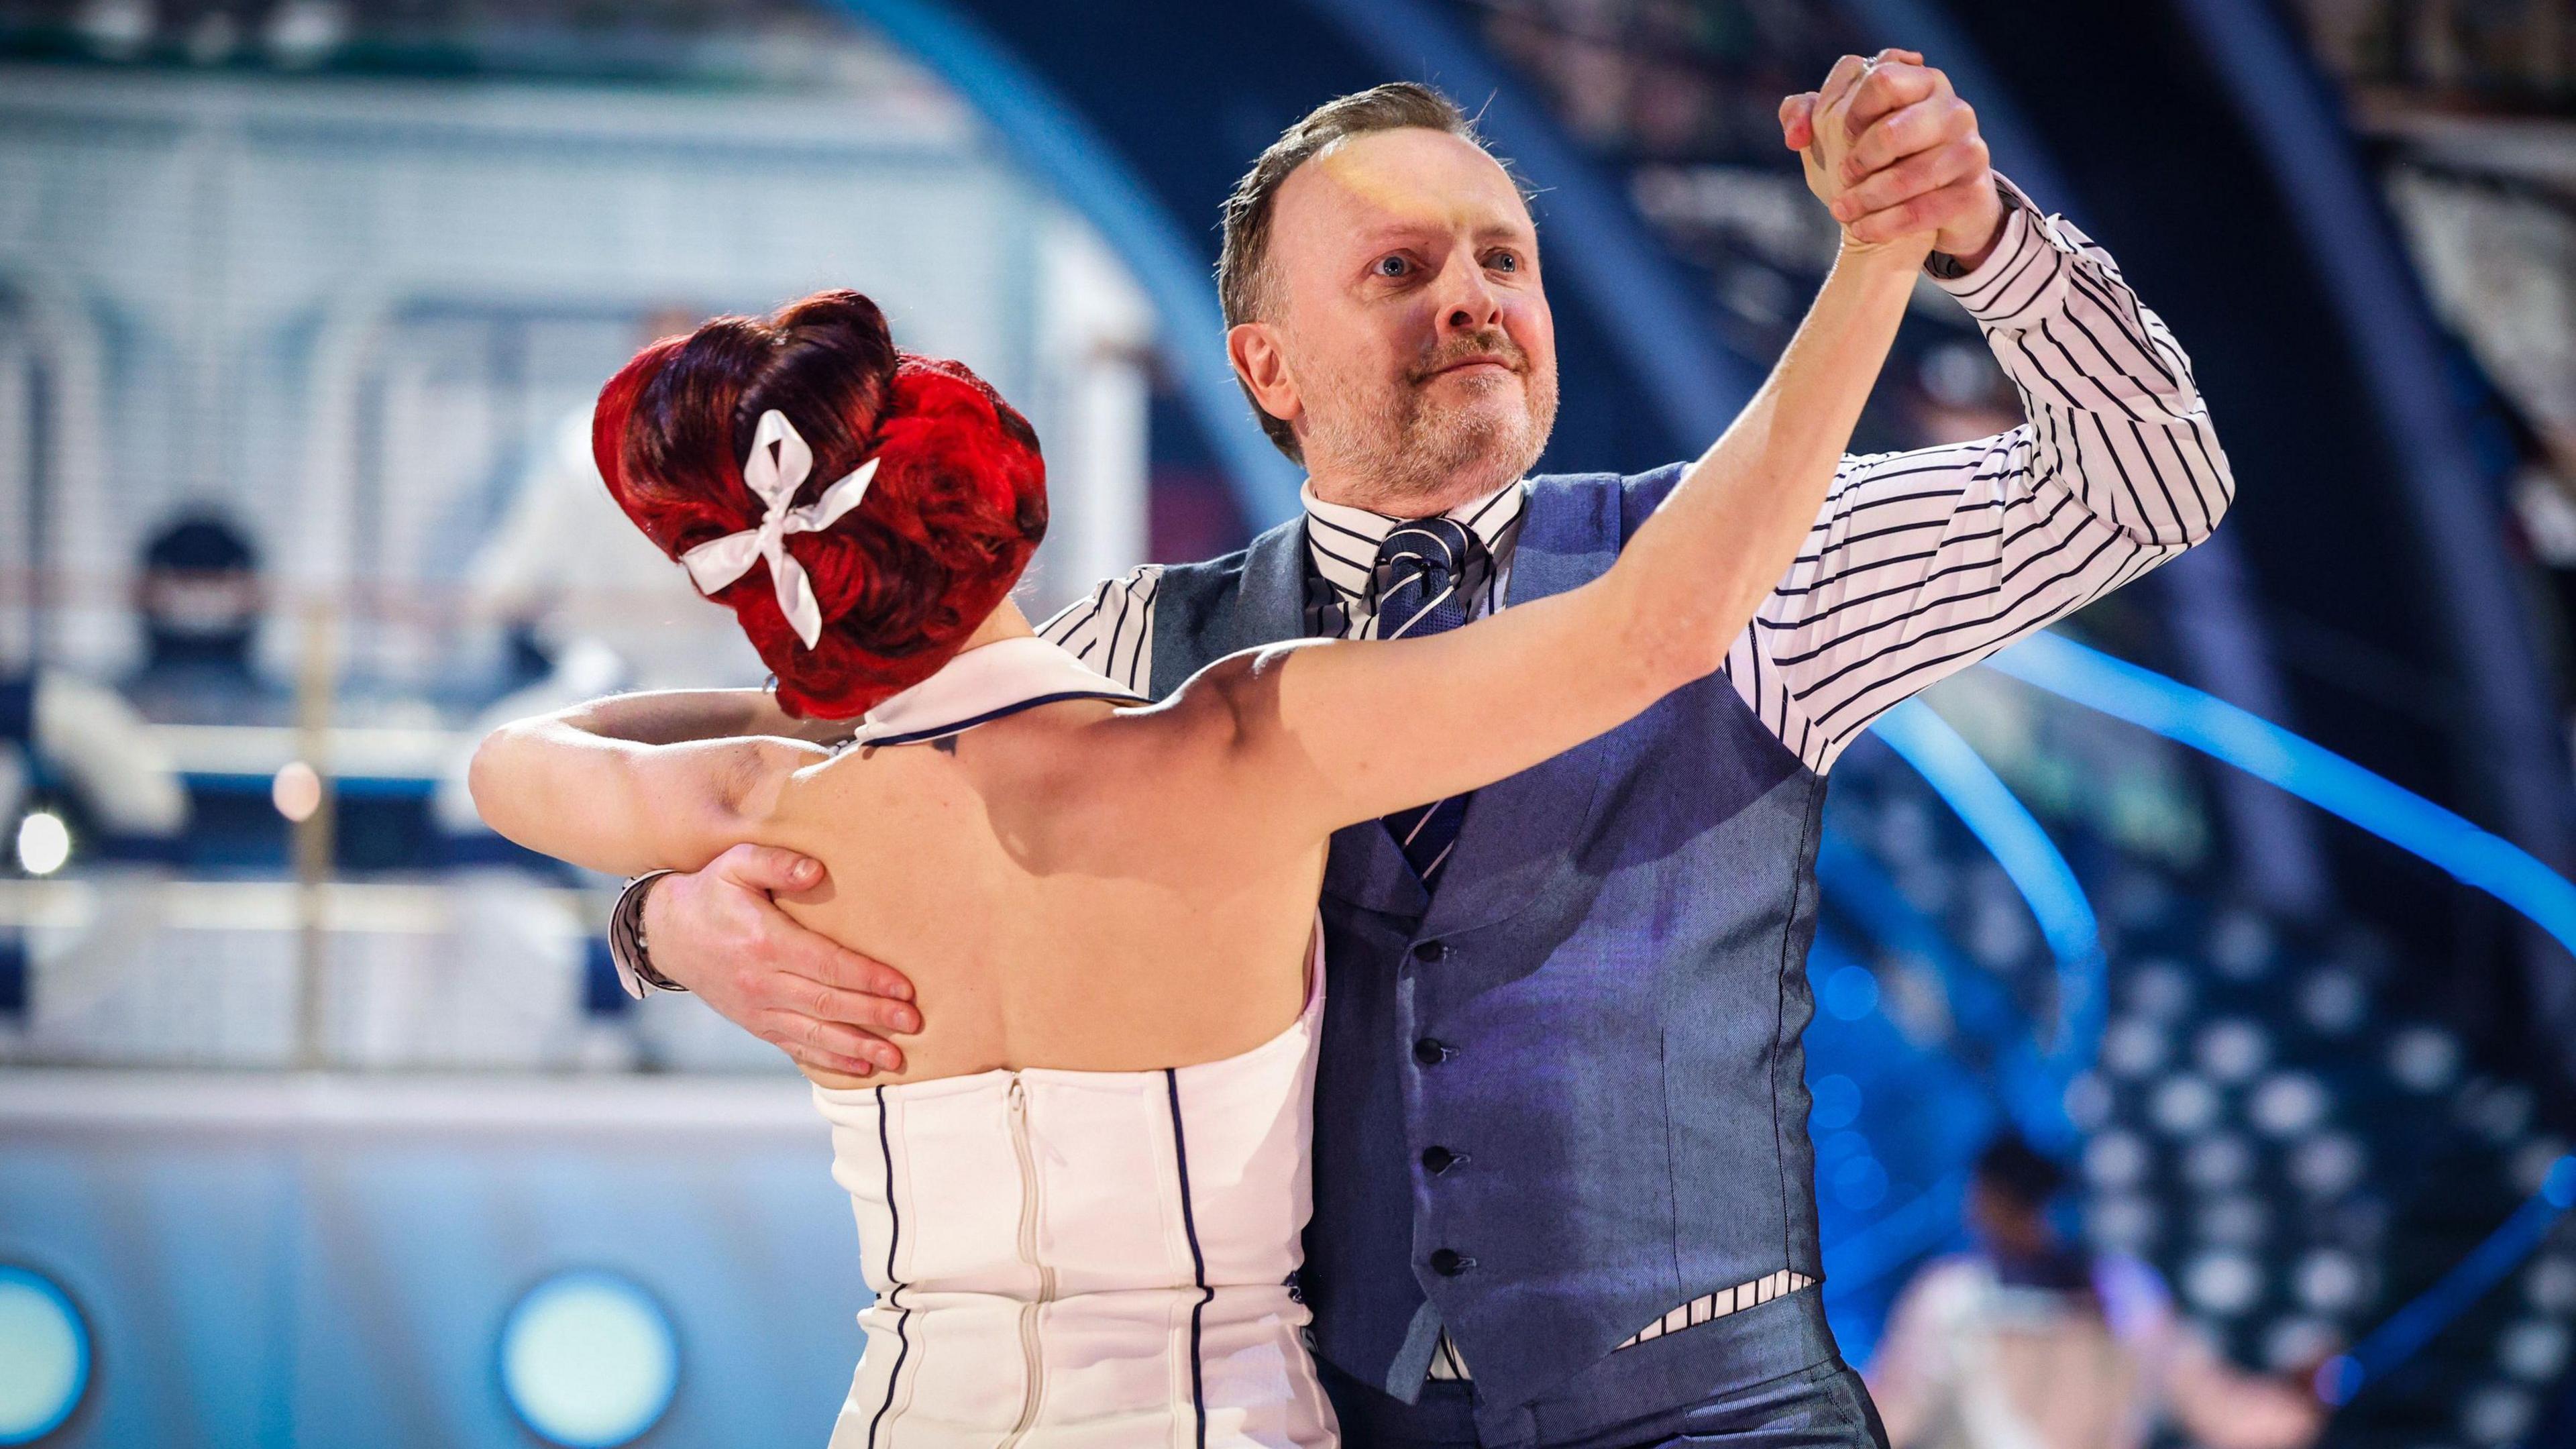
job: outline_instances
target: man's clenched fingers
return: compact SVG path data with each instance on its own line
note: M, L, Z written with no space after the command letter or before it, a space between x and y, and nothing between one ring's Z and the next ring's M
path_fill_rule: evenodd
M803 1051L791 1047L784 1049L789 1058L801 1067L843 1075L864 1078L874 1076L877 1070L874 1063Z
M1891 112L1933 97L1946 97L1952 94L1947 75L1936 69L1908 63L1880 63L1857 81L1849 108L1849 122L1854 134Z
M1853 221L1984 172L1989 160L1983 140L1970 136L1909 157L1892 166L1874 172L1848 189L1830 208L1838 220Z
M787 989L791 999L780 1005L815 1018L857 1026L871 1033L916 1033L921 1027L917 1009L906 1003L813 981L798 981Z
M1896 205L1869 214L1846 225L1853 239L1864 242L1885 242L1914 232L1935 231L1966 220L1980 207L1989 204L1994 190L1982 173L1916 196Z
M711 870L743 886L773 893L799 893L821 883L823 876L822 866L811 858L782 848L744 844L731 847L711 862Z
M865 1065L874 1070L901 1071L904 1055L891 1044L855 1028L824 1019L776 1011L767 1018L771 1028L762 1034L796 1059ZM835 1065L833 1069L858 1073L856 1065Z
M836 947L826 959L817 963L816 978L846 990L907 1002L914 999L914 990L908 978L895 969L858 952Z
M1841 179L1848 184L1914 154L1973 134L1977 125L1973 109L1954 97L1934 96L1885 115L1861 132L1845 157Z

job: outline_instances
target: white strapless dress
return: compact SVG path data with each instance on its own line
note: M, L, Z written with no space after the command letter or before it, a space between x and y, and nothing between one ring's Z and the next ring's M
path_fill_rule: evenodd
M1339 1442L1334 1419L1300 1335L1310 1316L1291 1288L1311 1207L1309 1153L1314 1056L1324 994L1319 932L1305 1011L1281 1036L1231 1059L1162 1071L1112 1073L1027 1069L865 1089L814 1089L833 1131L836 1179L851 1193L874 1303L860 1317L868 1343L830 1442L832 1449L1200 1449L1204 1446L1331 1446Z

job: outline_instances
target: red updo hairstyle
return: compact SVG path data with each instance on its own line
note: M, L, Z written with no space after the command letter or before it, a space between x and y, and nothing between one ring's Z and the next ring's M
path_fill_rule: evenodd
M811 471L789 506L801 506L873 456L879 464L862 503L824 531L791 535L785 544L808 573L824 625L814 648L807 650L780 611L767 565L759 563L712 597L731 608L776 679L781 707L803 717L851 718L937 671L1007 596L1045 532L1048 515L1038 441L1026 421L964 365L897 351L880 310L866 297L846 290L817 293L761 319L725 316L644 349L604 387L594 415L593 448L601 474L628 517L674 560L704 542L756 527L768 507L744 483L743 466L760 416L775 408L802 434L814 457Z

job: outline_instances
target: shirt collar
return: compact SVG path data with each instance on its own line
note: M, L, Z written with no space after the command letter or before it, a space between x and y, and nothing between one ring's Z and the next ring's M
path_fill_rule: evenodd
M1301 498L1309 524L1307 531L1310 558L1316 570L1345 600L1360 604L1368 598L1370 578L1379 547L1388 534L1408 520L1318 498L1309 482L1301 487ZM1476 534L1499 561L1525 510L1526 488L1516 482L1446 511L1444 516L1459 522Z
M865 715L849 743L856 745L913 744L944 737L1037 705L1071 699L1102 698L1142 703L1139 697L1088 667L1067 651L1040 637L1006 638L959 653L926 679L884 700Z

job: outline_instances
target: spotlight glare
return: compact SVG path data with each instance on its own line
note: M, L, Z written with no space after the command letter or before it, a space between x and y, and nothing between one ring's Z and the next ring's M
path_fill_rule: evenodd
M68 860L71 848L70 833L61 817L40 809L27 815L19 821L15 843L17 859L21 869L30 875L47 876L59 870Z

